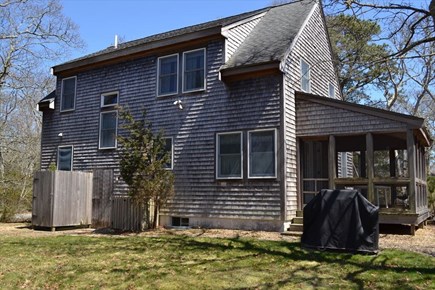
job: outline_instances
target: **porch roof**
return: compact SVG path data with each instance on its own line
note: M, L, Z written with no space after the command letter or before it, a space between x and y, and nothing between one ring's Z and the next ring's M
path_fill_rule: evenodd
M429 147L433 141L429 133L424 125L424 119L417 117L363 105L306 93L302 92L296 92L296 135L301 136L328 135L333 134L339 135L354 134L369 132L374 132L385 133L403 131L408 129L412 129L420 142L423 146Z

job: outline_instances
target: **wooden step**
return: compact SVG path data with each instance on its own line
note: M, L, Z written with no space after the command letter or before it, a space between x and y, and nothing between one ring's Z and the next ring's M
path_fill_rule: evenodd
M302 236L302 232L298 231L283 231L285 232L281 232L281 235L287 236L300 237Z
M297 210L296 213L296 217L303 217L303 210Z
M292 219L292 224L298 224L303 225L303 217L296 217Z
M289 228L289 231L298 231L303 232L303 224L291 224Z

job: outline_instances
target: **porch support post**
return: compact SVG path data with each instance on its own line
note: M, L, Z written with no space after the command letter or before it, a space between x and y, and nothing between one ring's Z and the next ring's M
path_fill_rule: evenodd
M375 201L374 182L373 184L374 178L374 153L373 136L370 132L366 134L366 155L367 167L368 189L368 200L372 203L376 205L379 204Z
M389 152L389 159L390 173L390 177L396 177L396 160L395 151L394 149L390 149ZM394 202L396 199L397 193L397 189L395 185L391 185L391 203L394 204Z
M407 144L408 166L408 171L410 182L408 186L409 197L408 198L411 212L415 213L416 211L415 197L416 191L416 148L414 136L413 131L412 129L408 129L407 132Z
M331 135L329 136L328 157L328 173L329 185L329 189L335 189L336 168L336 147L335 136Z

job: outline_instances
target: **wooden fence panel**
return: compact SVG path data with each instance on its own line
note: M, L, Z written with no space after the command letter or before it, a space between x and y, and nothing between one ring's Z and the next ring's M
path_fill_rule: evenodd
M112 204L111 197L113 193L113 170L107 170L99 169L93 171L93 185L92 208L92 227L97 228L111 227L111 216Z
M41 171L36 173L35 172L34 183L32 217L32 224L35 226L48 227L52 228L66 226L91 225L92 209L92 173L79 172L75 171L71 172L67 171Z
M32 216L32 225L37 226L51 225L53 219L52 210L53 206L54 182L54 172L36 172L34 177L33 184Z
M144 209L140 206L133 203L131 197L127 196L113 195L112 198L112 228L123 231L139 231L143 230Z

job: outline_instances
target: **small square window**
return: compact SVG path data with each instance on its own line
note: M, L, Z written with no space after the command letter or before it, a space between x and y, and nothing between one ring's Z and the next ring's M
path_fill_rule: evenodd
M206 53L204 48L186 52L183 53L183 92L187 92L203 90L205 89L205 74L206 66L205 68Z
M66 171L70 171L72 170L73 156L73 147L71 146L59 146L58 148L58 152L57 169L59 170Z
M233 133L221 133L217 134L217 165L216 163L217 178L242 178L242 164L243 160L242 153L242 132L235 132Z
M109 93L106 93L101 95L101 107L112 107L117 105L118 103L118 92L113 92Z
M172 217L172 226L177 227L188 227L189 225L189 218L177 217Z
M116 148L117 144L117 121L118 111L109 111L100 113L100 124L99 149L112 149Z
M61 103L60 110L61 112L66 111L70 111L75 109L76 87L76 76L72 77L66 78L62 80L61 97Z
M257 131L252 131L248 132L248 168L249 178L272 178L276 177L276 169L277 165L276 154L276 130L259 130Z
M310 92L310 65L302 59L301 60L301 90L308 93Z
M158 90L157 95L162 96L174 94L178 93L178 54L174 54L176 55L172 55L158 58L158 84L157 86Z

